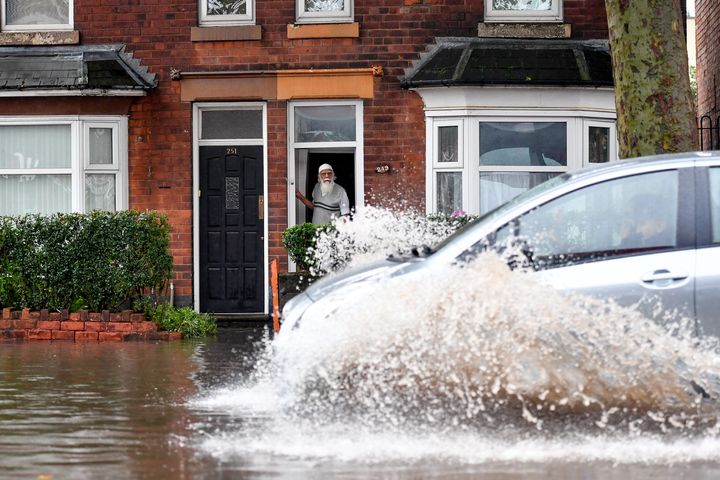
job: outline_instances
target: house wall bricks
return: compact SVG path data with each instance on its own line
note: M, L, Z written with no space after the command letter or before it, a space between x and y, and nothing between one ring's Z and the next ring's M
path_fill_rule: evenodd
M698 106L698 115L710 114L713 119L713 126L719 120L720 112L720 31L720 3L716 0L696 0L696 28L697 62Z
M129 206L134 209L154 209L168 215L172 229L171 246L175 261L175 295L179 303L189 302L193 295L192 166L192 104L180 101L180 83L170 79L170 70L195 71L365 68L378 65L383 67L384 75L375 79L374 98L364 101L364 172L366 202L384 206L396 206L401 192L404 206L425 207L425 129L422 100L413 92L400 89L398 78L438 36L472 37L477 35L477 24L483 20L483 2L478 0L355 0L355 20L360 26L360 38L287 39L287 25L295 22L295 0L256 0L256 24L262 27L262 40L191 42L191 28L198 26L198 0L152 0L128 2L124 0L74 0L75 28L81 33L81 44L123 43L159 79L158 87L130 105L129 136ZM267 105L268 159L269 261L278 257L282 270L287 268L286 253L280 242L280 235L287 225L287 150L286 137L287 103L282 101L269 101ZM572 37L578 39L607 38L607 25L603 0L564 0L564 22L572 25ZM379 175L373 170L378 163L391 166L391 174Z

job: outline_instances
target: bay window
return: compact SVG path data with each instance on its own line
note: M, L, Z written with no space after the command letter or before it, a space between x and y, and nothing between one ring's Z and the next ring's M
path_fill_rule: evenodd
M471 115L459 117L428 116L428 153L431 157L428 179L428 211L449 214L460 211L475 214L486 213L532 187L566 171L594 163L607 162L616 158L615 124L613 119L587 118L580 116L553 116L550 111L545 115L524 115L515 112L505 115Z
M41 120L34 119L0 118L0 215L19 215L31 213L48 214L59 212L80 212L98 209L111 211L126 208L127 204L125 181L127 170L127 119L119 117L76 118L49 118Z

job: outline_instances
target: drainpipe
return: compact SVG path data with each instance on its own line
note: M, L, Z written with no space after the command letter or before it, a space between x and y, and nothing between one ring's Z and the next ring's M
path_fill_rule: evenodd
M170 295L169 302L171 307L174 307L174 284L172 281L170 284Z

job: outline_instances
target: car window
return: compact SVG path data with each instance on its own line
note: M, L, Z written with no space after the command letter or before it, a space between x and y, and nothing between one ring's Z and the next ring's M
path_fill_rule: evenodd
M671 170L621 178L586 187L550 201L531 211L497 231L495 242L496 248L502 250L521 241L523 252L531 254L534 266L539 267L584 261L616 255L673 248L677 242L678 174L677 170Z
M720 243L720 168L710 168L710 189L711 211L712 239L712 243Z

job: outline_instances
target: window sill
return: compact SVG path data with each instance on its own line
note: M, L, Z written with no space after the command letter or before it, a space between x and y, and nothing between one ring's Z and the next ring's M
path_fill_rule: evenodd
M249 41L262 39L262 29L260 25L244 25L242 26L214 26L192 27L191 32L191 41L195 42L206 41Z
M79 31L41 31L36 32L0 32L0 46L57 45L74 45L80 43L80 36Z
M530 38L553 39L566 39L571 37L571 25L560 23L555 24L545 23L478 23L478 36L482 38Z
M352 23L324 24L287 24L287 35L289 39L335 38L359 38L359 23L356 22Z

